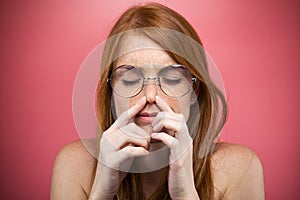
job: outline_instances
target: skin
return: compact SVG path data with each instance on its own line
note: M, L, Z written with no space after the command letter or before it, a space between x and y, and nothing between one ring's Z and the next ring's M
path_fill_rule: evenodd
M214 199L235 200L235 199L256 200L264 200L264 190L263 169L260 161L256 154L250 149L240 145L224 143L221 143L219 148L213 152L212 159L212 166L211 168L214 181L215 192ZM78 140L67 145L61 150L57 156L53 170L51 188L50 199L57 200L64 199L76 200L87 199L91 195L90 191L93 184L93 174L92 174L95 164L95 159L86 149L81 140ZM151 176L151 179L145 179L143 183L148 186L144 193L149 195L153 191L157 181L156 177L161 172L154 172L148 173L144 176ZM99 178L99 181L107 182L106 175L102 174Z
M192 139L188 131L186 120L189 114L189 110L191 102L191 92L180 98L173 98L169 97L160 91L155 83L151 83L145 85L143 91L138 95L132 98L125 98L114 94L114 102L118 118L112 126L104 134L100 146L100 158L101 164L98 165L95 182L93 186L92 193L93 199L112 199L118 190L120 182L124 177L126 173L118 171L120 165L130 167L132 163L132 158L149 154L149 151L155 151L159 146L166 145L170 150L169 190L172 199L198 199L193 180L192 153ZM125 65L142 66L141 69L146 76L153 76L165 66L175 63L164 50L154 50L148 49L135 51L124 55L117 60L116 66ZM139 113L157 113L156 117L141 117ZM142 180L153 178L153 174L149 173L148 176L144 175ZM105 182L97 178L106 173ZM152 160L152 162L159 162L159 160ZM154 140L162 142L153 142Z
M142 91L136 96L132 98L124 98L119 96L114 93L113 96L117 116L119 116L129 108L136 104L140 99L144 97L146 98L146 102L143 109L138 112L141 113L158 113L157 119L161 119L162 115L166 115L170 113L181 113L183 118L187 121L189 116L190 106L193 102L191 101L192 97L192 91L182 97L178 98L172 98L166 95L160 90L158 85L156 81L149 81L146 82ZM145 77L156 77L158 72L165 67L176 63L167 53L162 50L154 49L148 49L144 50L134 51L130 53L124 55L119 58L116 63L115 66L127 65L138 66L143 73ZM154 120L153 123L149 123L145 122L141 119L139 117L131 118L131 122L133 122L140 127L141 127L149 134L162 129L161 124L156 126L156 130L153 130L154 125L159 122ZM157 97L165 102L158 105ZM147 40L145 37L143 40ZM160 107L161 104L164 107ZM170 107L170 109L165 107ZM166 110L161 110L164 108Z
M186 124L192 102L192 92L180 98L170 98L162 93L155 82L146 85L140 94L132 98L125 99L117 95L113 95L117 118L113 125L103 133L100 144L99 160L94 181L90 182L95 161L85 149L80 141L68 145L59 154L55 163L51 191L51 199L87 199L87 195L91 199L112 199L119 189L120 183L127 174L119 170L122 165L123 170L130 167L135 157L146 157L152 152L165 145L169 148L170 153L165 155L170 158L170 166L168 180L169 185L168 190L172 199L199 199L194 184L194 178L192 162L192 140ZM215 183L215 199L260 199L264 199L263 175L260 161L250 149L237 145L223 144L212 154L212 172ZM163 67L175 63L165 51L157 49L143 49L129 52L120 56L116 62L115 67L126 64L140 67L147 77L155 77L156 73ZM145 196L150 196L159 182L162 173L161 169L151 172L142 174L142 182ZM122 45L127 48L145 38L139 36L125 39ZM141 117L139 113L157 113L156 117Z

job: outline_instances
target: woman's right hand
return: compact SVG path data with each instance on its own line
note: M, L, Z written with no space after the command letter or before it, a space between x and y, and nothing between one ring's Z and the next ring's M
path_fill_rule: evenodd
M130 123L131 119L143 109L146 103L145 96L139 102L121 114L111 127L104 132L100 141L100 145L99 158L95 178L90 195L89 199L113 199L119 189L120 184L126 175L135 157L143 156L149 154L148 150L150 141L150 135L134 123Z

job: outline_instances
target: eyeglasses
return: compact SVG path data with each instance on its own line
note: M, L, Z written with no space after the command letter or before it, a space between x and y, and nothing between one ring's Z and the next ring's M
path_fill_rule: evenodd
M144 77L143 73L136 67L129 65L122 65L113 70L110 77L107 80L110 84L114 92L118 95L125 98L130 98L136 96L143 90L144 86L147 81L158 81L158 84L161 91L168 96L176 98L181 97L187 94L191 89L191 85L196 82L196 78L192 76L191 72L182 65L178 64L174 64L163 68L157 73L158 77Z

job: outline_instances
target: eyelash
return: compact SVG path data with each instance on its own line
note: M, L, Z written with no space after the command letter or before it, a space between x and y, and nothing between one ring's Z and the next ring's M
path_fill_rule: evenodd
M134 85L139 83L140 81L140 79L134 80L135 81L130 80L130 81L122 79L123 84L126 85Z
M181 80L180 78L178 79L171 79L163 78L162 81L167 84L171 85L178 84L182 81Z

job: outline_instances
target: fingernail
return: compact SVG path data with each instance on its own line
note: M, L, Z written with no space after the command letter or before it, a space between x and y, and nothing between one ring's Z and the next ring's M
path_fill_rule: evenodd
M140 102L144 102L145 98L145 96L141 98L139 102L142 103Z
M159 101L160 101L160 97L158 96L156 96L156 100Z

